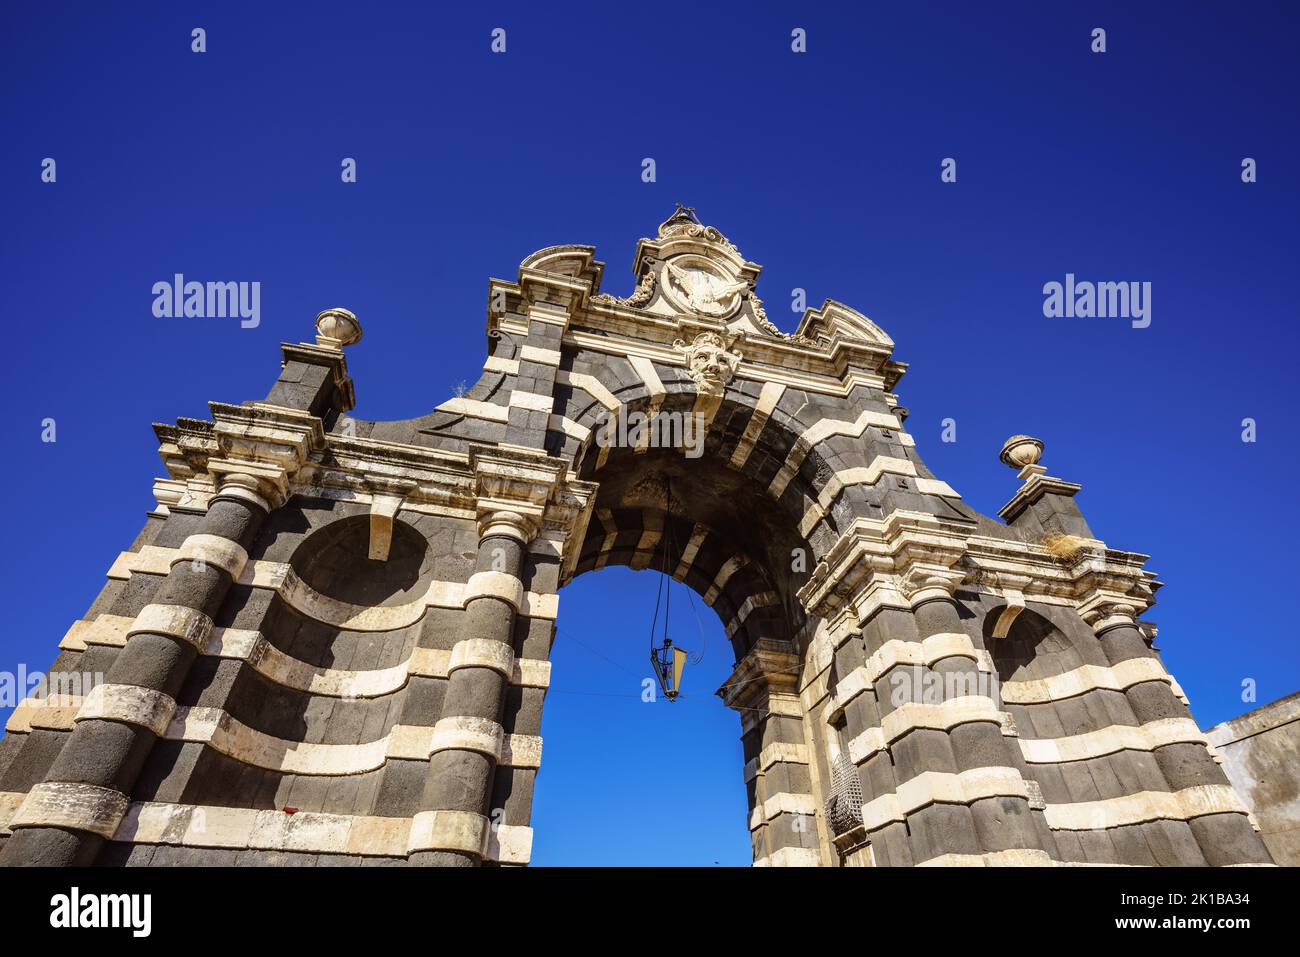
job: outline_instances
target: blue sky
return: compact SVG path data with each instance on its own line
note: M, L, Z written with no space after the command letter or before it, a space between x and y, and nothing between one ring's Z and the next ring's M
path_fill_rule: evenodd
M1148 553L1166 585L1154 612L1165 657L1205 726L1246 711L1240 682L1255 678L1259 704L1300 688L1290 565L1297 537L1295 352L1297 180L1295 6L1269 3L933 4L562 5L547 13L529 5L319 4L299 13L268 4L38 4L13 1L0 12L0 208L7 365L7 531L0 585L7 620L0 669L45 668L68 624L86 610L114 556L136 535L161 468L149 422L206 415L206 401L262 398L278 370L278 342L309 339L318 310L342 304L361 316L366 340L348 354L362 418L404 418L426 412L481 368L488 275L511 278L526 254L557 242L593 243L608 265L606 291L628 293L633 245L683 200L766 268L757 288L775 322L792 330L791 289L848 302L888 330L911 369L898 388L922 456L975 507L992 514L1018 484L996 457L1003 438L1020 431L1043 437L1050 473L1084 485L1079 500L1095 532L1113 546ZM648 707L637 701L654 577L611 568L566 589L559 636L536 805L537 863L745 863L747 854L737 721L711 694L731 665L719 631L678 705ZM1044 318L1041 287L1070 271L1082 279L1152 282L1152 326L1138 330L1119 320ZM178 271L194 279L262 282L261 323L153 317L151 286ZM1258 183L1241 183L1242 157L1258 160ZM1107 29L1107 53L1089 52L1091 29ZM489 52L492 28L507 29L507 53ZM191 28L207 29L207 53L190 52ZM957 159L958 182L940 183L942 158ZM358 182L340 182L342 158L358 160ZM808 53L790 52L792 28L807 30ZM42 158L57 160L57 183L40 182ZM40 442L43 418L57 420L57 443ZM1244 417L1258 421L1258 442L1240 441ZM957 442L939 441L943 418L957 420ZM657 183L641 182L642 158L656 159Z

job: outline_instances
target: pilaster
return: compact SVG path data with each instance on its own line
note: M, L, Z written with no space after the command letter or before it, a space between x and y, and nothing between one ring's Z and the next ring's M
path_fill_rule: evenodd
M755 866L818 866L821 862L815 803L810 776L808 746L804 736L803 711L798 692L799 658L787 643L761 638L717 693L741 717L746 783L750 809L750 828Z

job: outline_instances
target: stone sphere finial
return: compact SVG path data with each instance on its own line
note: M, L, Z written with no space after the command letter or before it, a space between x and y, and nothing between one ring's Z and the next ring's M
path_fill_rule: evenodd
M340 349L360 341L362 337L362 330L356 315L349 310L336 307L323 311L316 317L317 341L319 345Z
M1006 440L1001 450L999 458L1005 464L1014 469L1020 470L1026 467L1037 465L1044 449L1044 445L1041 440L1027 435L1015 435Z

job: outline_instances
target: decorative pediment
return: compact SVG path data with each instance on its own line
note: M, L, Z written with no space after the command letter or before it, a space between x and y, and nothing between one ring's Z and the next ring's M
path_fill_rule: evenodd
M842 380L847 370L880 376L886 391L892 390L907 367L891 360L895 342L865 315L835 300L826 299L820 307L806 310L795 333L784 332L771 321L756 290L762 266L748 260L721 231L700 221L693 208L681 205L657 228L655 236L639 240L633 265L636 285L624 296L600 291L603 268L591 246L565 245L542 249L523 260L517 284L493 280L489 305L489 334L503 322L520 328L524 315L538 304L562 309L570 317L590 309L584 320L609 331L670 345L672 324L686 343L693 345L695 335L704 327L748 337L750 360L787 366L792 361L806 372L815 367L823 374ZM709 372L700 393L715 394L718 383ZM683 322L693 327L688 336L680 328Z
M820 308L807 310L795 334L813 340L821 338L829 339L838 335L843 338L866 341L883 347L892 351L895 345L892 339L878 326L863 314L835 300L826 299Z
M564 276L587 281L595 288L599 288L600 279L603 273L604 264L595 259L595 247L586 245L557 245L537 251L525 258L520 265L520 272L532 271Z

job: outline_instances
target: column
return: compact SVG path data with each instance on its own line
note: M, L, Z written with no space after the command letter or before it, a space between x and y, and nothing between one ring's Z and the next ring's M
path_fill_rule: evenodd
M881 863L922 865L1049 864L1050 860L1028 802L1029 788L1002 735L1004 715L991 692L990 677L979 670L977 649L961 623L954 591L961 576L946 570L918 568L901 576L899 596L880 606L861 629L869 653L863 666L840 678L835 695L846 704L851 758L867 771L863 780L872 795L862 806L863 826L873 843L879 835ZM866 723L862 709L874 704L875 727ZM907 609L892 606L899 599L907 601Z
M1052 843L1048 851L1056 849L1044 822L1037 822L1030 806L1027 785L1023 776L1024 761L1015 740L1003 734L1001 711L993 684L997 676L979 670L975 645L963 629L953 592L955 581L932 581L910 597L925 660L943 688L944 709L949 712L939 720L947 725L958 786L956 796L966 802L982 854L1026 863L1049 864L1048 854L1043 851L1044 838Z
M487 814L496 769L507 740L501 721L506 689L514 667L513 636L515 619L525 599L521 575L526 552L535 524L514 511L502 510L490 514L482 523L475 570L465 588L462 638L452 647L448 684L440 717L433 729L430 763L420 812L414 817L408 850L410 864L428 866L477 866L486 854L491 822Z
M200 532L187 537L152 602L141 610L103 683L94 688L77 714L73 730L42 783L34 786L10 823L14 833L0 854L0 865L70 866L92 864L103 842L112 836L127 810L133 785L156 739L164 733L176 708L176 698L201 647L211 631L214 618L231 585L244 569L254 537L273 505L266 479L237 472L223 475L221 485L210 504Z
M1172 792L1190 790L1188 803L1202 812L1186 821L1210 866L1273 862L1272 858L1247 816L1249 812L1204 743L1191 742L1162 745L1154 750L1155 759ZM1094 620L1093 628L1112 669L1133 668L1136 662L1146 662L1151 677L1130 685L1124 692L1140 725L1167 719L1191 719L1190 711L1175 692L1171 678L1136 624L1136 608L1120 603L1101 605L1086 615Z
M910 842L910 864L919 864L946 854L979 855L983 848L969 806L961 800L939 800L933 785L954 779L959 769L942 704L926 704L926 687L933 688L933 675L928 667L922 639L931 633L919 631L923 624L908 610L883 608L863 627L869 654L864 676L872 685L880 719L880 732L873 748L858 747L859 753L878 750L892 766L895 788L885 793L874 787L875 797L867 801L862 808L863 826L869 834L893 824L901 825ZM946 593L940 589L919 591L912 596L918 608ZM889 858L903 864L904 855L892 850Z

